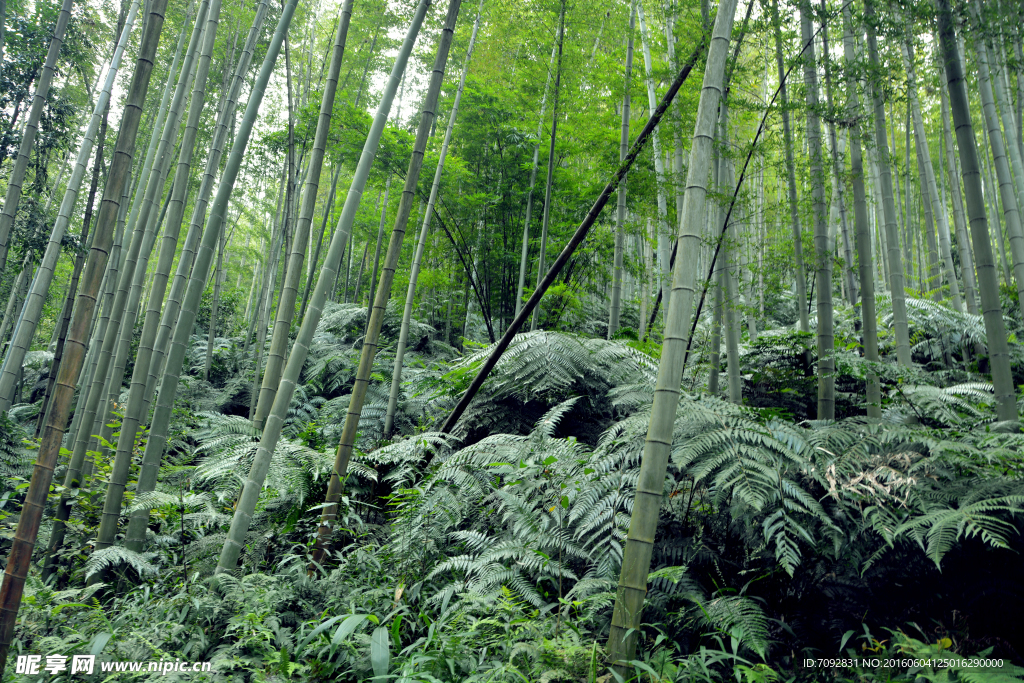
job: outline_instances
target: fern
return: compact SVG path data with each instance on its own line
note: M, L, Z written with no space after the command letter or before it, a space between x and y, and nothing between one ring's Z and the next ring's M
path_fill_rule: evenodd
M161 569L150 561L157 557L157 553L138 553L117 545L93 552L85 564L85 572L86 578L110 568L122 565L128 565L141 576L160 574Z
M249 469L258 446L261 435L246 418L208 413L199 415L205 424L194 432L194 436L202 445L195 451L201 457L195 473L196 482L212 487L221 500L233 497L244 482L243 478ZM265 487L276 491L293 494L301 505L308 497L315 482L329 475L333 464L333 454L324 454L288 439L280 439L277 445L266 480ZM350 468L354 476L375 480L377 474L364 464L354 461Z
M766 657L769 644L768 620L760 606L752 599L742 596L735 595L720 597L702 603L698 602L704 625L729 636L758 654L762 659Z
M30 452L24 448L23 443L25 436L24 430L4 412L0 416L0 475L9 481L18 478L27 478L31 472L33 459Z

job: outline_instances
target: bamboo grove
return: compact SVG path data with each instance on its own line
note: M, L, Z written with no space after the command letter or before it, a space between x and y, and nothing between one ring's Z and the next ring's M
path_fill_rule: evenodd
M0 550L6 558L0 597L0 673L15 681L42 649L129 659L213 659L212 680L914 680L917 669L810 671L798 661L856 651L956 656L924 672L952 680L1021 680L1020 579L1024 345L1024 6L1014 0L657 0L447 0L123 0L119 3L0 0L0 354ZM940 587L977 579L1007 582L990 602L940 603ZM923 606L912 609L882 595L913 580ZM969 663L994 652L1007 662L998 672Z

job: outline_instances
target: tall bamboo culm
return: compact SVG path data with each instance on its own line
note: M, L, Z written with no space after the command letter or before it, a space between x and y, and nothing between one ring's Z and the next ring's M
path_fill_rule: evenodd
M3 207L0 211L0 274L4 273L9 247L9 242L21 196L22 186L34 145L43 108L46 102L70 17L73 4L72 0L64 0L56 22L45 60L38 80L13 168L8 177L6 195Z
M343 7L332 50L332 59L311 152L301 206L295 231L294 244L287 267L287 276L283 283L266 367L253 423L257 430L262 430L265 420L271 409L279 386L288 348L290 330L303 271L302 267L314 212L335 98L347 33L352 11L352 0L348 0Z
M889 150L885 125L886 118L883 99L878 88L872 88L872 110L875 133L876 160L884 220L885 239L887 251L888 270L897 350L897 359L900 364L909 366L911 361L905 297L903 264L901 260L896 208L893 194L892 179L888 158ZM877 67L879 61L876 34L874 24L877 20L873 0L864 0L864 15L867 32L867 41L869 62Z
M195 61L210 8L209 0L203 0L199 8L192 34L161 136L150 177L144 180L146 190L137 220L133 239L142 239L135 268L128 269L121 275L119 289L129 291L119 327L108 326L107 335L117 334L118 340L106 389L109 400L100 415L104 418L103 441L109 441L111 437L105 413L112 411L115 400L120 394L132 339L150 253L155 241L158 218L156 210L171 161L174 142L177 136L181 113L190 82L195 71ZM101 550L113 543L118 529L124 490L127 485L135 444L135 438L139 420L136 407L135 411L130 409L126 412L106 492L94 549ZM101 573L92 575L92 583L102 580Z
M201 116L205 103L210 65L218 31L222 0L212 0L208 14L187 118L168 204L168 212L157 264L153 277L129 391L129 395L121 425L121 434L133 436L148 414L148 399L146 392L153 345L159 326L161 310L167 283L176 250L186 202L194 147ZM136 510L132 515L126 534L126 546L131 550L140 551L149 515ZM150 462L142 461L135 493L143 493L155 489L157 473ZM121 438L119 442L115 462L121 457L130 458L135 440Z
M961 165L966 208L971 230L983 318L985 325L998 417L1002 421L1017 421L1016 398L1006 333L999 296L998 276L994 261L982 191L978 151L976 146L959 50L956 41L954 22L949 0L936 0L939 38L942 60L945 69L950 105Z
M864 355L867 361L879 362L872 248L872 239L865 184L865 172L861 141L863 134L859 124L861 109L856 81L851 69L848 73L846 87L848 117L855 122L850 128L851 183L854 201L854 217L860 291L859 303L861 315ZM866 410L868 417L881 418L881 398L879 381L876 373L868 372L866 378ZM854 64L857 58L855 49L852 19L849 7L843 7L844 35L844 56L847 64Z
M819 100L816 54L813 38L814 34L811 17L812 7L809 0L804 0L800 7L801 40L804 47L804 80L806 92L807 116L807 143L809 148L812 206L814 221L814 230L816 287L818 378L817 415L818 420L832 420L835 416L834 341L832 287L832 271L833 255L829 243L823 175L824 167L821 143L821 126L817 111Z
M321 563L330 540L342 486L354 444L366 391L368 387L386 306L390 293L415 195L427 142L436 112L436 106L459 11L462 0L450 0L444 26L441 33L427 91L423 102L420 121L395 221L379 283L373 302L367 333L364 339L351 397L327 492L313 557L314 562Z
M206 214L228 133L236 112L238 95L251 63L257 41L269 8L269 0L262 0L256 9L254 19L234 72L229 92L219 113L199 191L193 203L193 212L167 299L161 317L160 326L153 347L153 356L150 362L145 404L150 405L166 360L165 352L180 311L180 304L191 270Z
M180 376L201 296L204 290L225 222L228 205L259 110L285 36L294 14L297 0L292 0L284 5L278 23L270 41L260 70L254 82L244 114L239 122L234 141L224 168L188 281L179 316L166 357L166 364L160 385L149 436L143 456L144 465L158 468L166 446L173 407Z
M10 409L10 400L18 374L36 331L40 315L52 282L56 264L62 250L62 242L75 207L95 138L108 103L115 78L138 11L140 0L134 0L129 10L125 25L111 59L103 86L100 92L91 118L79 149L78 155L45 251L13 334L12 341L0 372L0 413Z
M429 231L431 215L436 201L444 165L470 64L472 53L480 23L483 4L481 0L471 34L462 72L443 140L427 205L424 214L423 222L413 258L399 338L396 350L395 362L383 433L385 439L391 437L401 384L404 357L407 345L417 281ZM531 176L535 178L536 162Z
M72 401L84 358L87 339L97 298L112 244L123 187L129 176L135 141L163 24L166 0L151 0L146 28L141 40L135 71L128 89L116 145L109 169L97 221L98 227L82 280L64 358L58 376L50 417L45 425L39 450L0 588L0 671L4 670L28 569L57 460Z
M624 252L627 187L628 175L622 179L617 191L617 205L612 274L612 287L607 338L612 339L618 330L621 311L622 279ZM634 1L630 6L630 16L628 28L623 98L620 137L620 163L625 159L629 144L629 127L630 103L636 10Z
M628 676L628 664L634 657L641 622L654 541L673 437L672 432L679 400L684 360L694 306L698 275L695 259L677 258L674 266L672 291L666 306L665 332L651 416L622 565L607 647L608 661L622 677ZM721 0L713 29L695 125L682 210L679 219L679 254L696 254L700 248L712 144L719 103L721 99L725 68L737 0Z
M352 228L391 108L409 57L431 0L420 0L405 39L397 56L367 136L336 228L307 310L292 348L258 447L237 504L230 528L218 562L216 573L229 572L235 569L274 452L276 448L291 399L329 292L336 278Z

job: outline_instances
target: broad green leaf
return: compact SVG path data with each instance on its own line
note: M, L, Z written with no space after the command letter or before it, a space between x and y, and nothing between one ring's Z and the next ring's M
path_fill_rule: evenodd
M370 653L371 664L374 672L375 677L384 677L387 673L390 661L390 639L388 631L386 627L381 626L376 628L371 638Z

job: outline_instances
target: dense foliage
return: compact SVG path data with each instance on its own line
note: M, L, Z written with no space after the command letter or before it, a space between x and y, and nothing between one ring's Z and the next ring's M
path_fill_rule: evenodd
M140 7L106 111L99 90L131 2L74 4L30 152L1 262L0 405L0 553L9 558L0 600L2 680L77 680L77 671L45 671L46 656L95 655L98 663L161 662L157 670L100 669L95 680L496 682L1024 681L1024 585L1020 570L1024 505L1024 308L1023 51L1020 3L798 3L742 2L729 23L720 3L533 0L464 3L453 31L441 28L457 2L228 3L151 0ZM15 162L61 3L0 2L0 186L15 188ZM647 589L631 661L610 661L629 569ZM538 307L521 312L562 249L581 228L589 230L553 273ZM127 111L142 112L137 141L122 141ZM209 671L166 673L162 662L209 663ZM643 487L660 451L667 452L667 476ZM651 116L663 116L653 135L625 154ZM131 90L143 62L156 65L146 90ZM673 79L681 85L671 106L654 111ZM444 424L465 396L473 399L450 430ZM157 48L140 35L164 20ZM966 89L959 101L953 75L965 67ZM42 655L40 672L27 673L27 657ZM473 379L497 359L478 392Z

